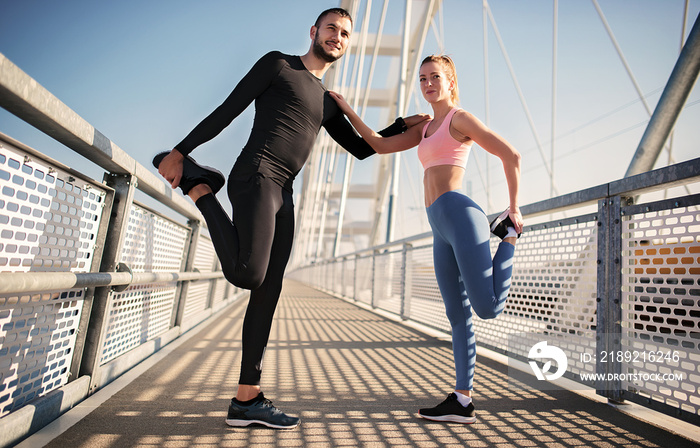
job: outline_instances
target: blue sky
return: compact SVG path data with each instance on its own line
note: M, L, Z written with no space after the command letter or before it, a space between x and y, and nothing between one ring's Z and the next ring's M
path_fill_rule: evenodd
M172 148L226 96L259 56L273 49L302 55L309 46L308 30L319 12L339 2L310 0L299 2L263 0L248 3L229 0L167 0L100 2L83 0L45 1L34 0L12 1L0 1L0 51L114 142L147 167L154 153ZM555 172L561 194L622 177L649 119L590 0L559 0L558 84ZM684 0L598 0L601 7L652 110L656 103L676 60L680 47ZM489 4L546 153L550 154L552 93L552 1L491 0ZM520 201L525 204L547 198L550 192L541 156L492 30L488 28L490 125L523 153L523 186ZM485 120L482 0L444 0L445 51L457 62L463 107ZM8 113L0 109L0 131L101 180L101 171ZM253 112L249 109L216 139L195 152L196 158L227 173L246 140ZM700 120L700 95L695 88L677 125L673 150L676 161L700 157L697 124ZM498 161L490 162L496 207L507 205ZM387 32L396 32L403 17L402 1L390 1ZM474 198L481 203L486 197L473 162L468 173ZM404 170L415 184L420 185L420 167L412 154L408 154ZM699 14L700 0L689 1L687 33ZM407 193L403 204L406 209L421 209L414 194ZM431 32L423 54L441 50ZM375 0L370 29L374 32L382 1ZM410 112L430 110L422 99Z

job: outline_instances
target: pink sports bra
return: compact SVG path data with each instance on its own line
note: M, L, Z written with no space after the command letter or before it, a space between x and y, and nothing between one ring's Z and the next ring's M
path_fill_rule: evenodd
M466 169L467 162L469 154L473 141L467 143L463 143L456 140L451 136L449 129L452 117L460 108L453 108L445 117L439 128L429 137L425 136L430 120L424 127L422 133L422 138L418 146L417 153L420 160L425 170L431 167L441 165L453 165L460 166Z

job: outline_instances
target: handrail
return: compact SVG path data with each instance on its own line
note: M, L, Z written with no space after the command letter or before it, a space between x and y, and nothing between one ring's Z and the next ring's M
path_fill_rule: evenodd
M634 196L676 186L696 178L700 179L700 158L690 160L636 175L550 199L545 200L521 207L522 215L531 217L547 213L551 213L572 206L581 206L592 204L601 199L617 195L627 195Z
M350 253L340 255L332 259L353 257L362 254L374 252L383 250L388 248L413 242L432 237L432 232L426 232L419 234L415 235L402 239L363 249ZM328 260L319 260L322 262Z
M77 153L108 171L117 174L130 174L137 178L140 190L190 219L202 221L200 212L193 204L180 194L176 194L164 181L138 162L28 75L8 59L0 52L0 106L44 133L52 137Z
M142 273L117 272L81 273L59 272L0 272L0 294L34 293L46 291L64 290L89 287L132 285L152 283L161 283L183 281L191 281L223 278L223 271L215 272L181 272L159 273L150 272Z
M568 207L591 205L602 199L616 195L628 195L632 196L680 185L689 181L700 180L700 157L691 160L604 184L526 205L520 208L523 216L532 217L558 211ZM431 237L433 232L426 232L399 240L363 249L350 253L342 254L330 259L316 261L315 264L336 259L351 257L382 250L392 247ZM489 220L494 218L497 214L489 215ZM305 266L296 266L300 268Z

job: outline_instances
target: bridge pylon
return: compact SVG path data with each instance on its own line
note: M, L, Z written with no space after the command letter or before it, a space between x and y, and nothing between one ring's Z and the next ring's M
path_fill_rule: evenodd
M392 240L396 213L400 154L374 156L358 164L324 132L319 135L308 163L304 169L301 193L297 201L296 243L291 265L351 252L355 249ZM379 129L391 123L396 116L405 115L409 102L415 95L415 82L427 34L432 28L440 43L443 39L435 19L440 17L442 0L409 0L401 1L343 0L340 5L352 14L354 25L352 40L345 56L330 68L324 79L327 89L341 92L362 118L374 128Z

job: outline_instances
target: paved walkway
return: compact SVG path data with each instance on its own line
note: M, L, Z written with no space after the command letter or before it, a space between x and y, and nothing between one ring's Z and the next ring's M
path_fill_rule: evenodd
M698 444L631 417L607 405L589 400L568 390L519 392L508 387L507 366L480 356L475 380L478 423L471 425L433 423L416 417L417 409L440 402L452 388L451 344L289 280L285 286L266 354L263 389L278 407L303 419L300 428L284 431L261 428L230 428L224 422L228 402L236 386L240 357L240 336L245 300L235 305L171 351L171 352L45 446L66 448L135 447L392 447L519 447L538 446L557 447L689 447Z

